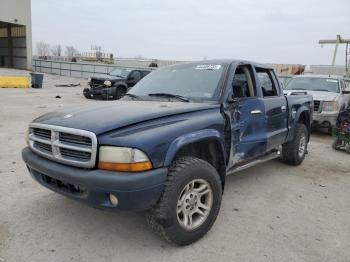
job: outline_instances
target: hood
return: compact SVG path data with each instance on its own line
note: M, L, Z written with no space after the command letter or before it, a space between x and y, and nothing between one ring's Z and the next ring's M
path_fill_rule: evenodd
M145 121L167 116L204 110L214 108L219 108L219 104L201 103L165 102L152 101L113 101L109 102L99 102L80 107L74 107L49 113L39 117L32 122L68 127L85 130L93 132L97 135L123 127Z
M105 81L107 80L114 81L123 79L125 79L120 77L114 76L113 76L105 74L100 74L102 75L95 75L90 78L92 79Z
M335 101L338 99L339 93L330 92L322 91L318 91L300 90L284 90L284 94L290 95L294 93L306 92L307 94L312 96L313 98L313 100L328 101Z

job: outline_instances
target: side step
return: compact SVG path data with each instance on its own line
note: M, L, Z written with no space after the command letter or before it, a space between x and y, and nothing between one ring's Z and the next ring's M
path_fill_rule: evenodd
M246 164L239 166L235 167L229 171L228 171L226 175L230 175L235 173L246 169L251 167L271 160L280 157L281 152L278 150L273 152L256 159Z

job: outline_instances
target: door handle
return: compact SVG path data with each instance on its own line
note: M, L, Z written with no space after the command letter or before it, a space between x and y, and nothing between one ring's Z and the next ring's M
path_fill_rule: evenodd
M262 114L262 111L260 110L252 110L251 113L253 115L258 115Z
M286 106L281 106L282 113L283 112L287 111L286 110Z

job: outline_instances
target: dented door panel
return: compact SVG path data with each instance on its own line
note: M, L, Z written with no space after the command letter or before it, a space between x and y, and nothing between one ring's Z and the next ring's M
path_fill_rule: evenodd
M263 100L259 98L248 98L240 101L237 107L233 109L231 115L232 137L231 157L231 161L234 165L246 160L254 158L266 152L267 139L266 134L266 122L264 104Z

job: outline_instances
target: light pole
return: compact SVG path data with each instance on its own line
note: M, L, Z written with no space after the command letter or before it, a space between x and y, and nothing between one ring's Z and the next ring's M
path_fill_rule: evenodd
M348 46L350 42L350 39L344 39L339 35L336 36L338 37L334 40L319 40L319 44L323 45L324 44L335 44L335 48L333 56L332 64L333 72L334 70L335 62L337 54L339 44L346 44L345 64L346 70L346 75L349 76L350 76L350 58L348 62Z

